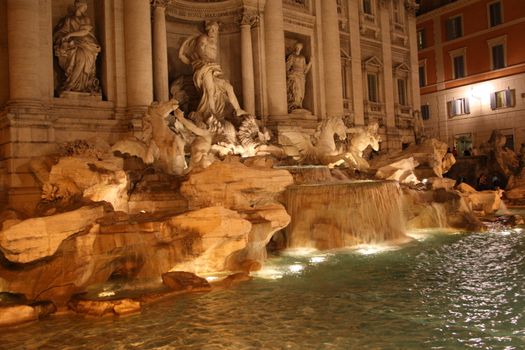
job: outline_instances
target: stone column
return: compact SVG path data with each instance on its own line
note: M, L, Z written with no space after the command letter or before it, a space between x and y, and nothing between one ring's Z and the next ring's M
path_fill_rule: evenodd
M285 50L283 12L282 0L267 0L266 4L264 21L265 37L266 66L269 121L273 119L272 117L284 116L288 115L287 100Z
M153 99L152 64L151 29L150 4L150 0L125 0L124 5L125 54L128 108L134 109L150 105Z
M343 107L342 76L341 78L341 58L337 6L336 0L321 0L322 31L323 45L325 95L326 93L326 112L327 116L342 116L344 112Z
M38 3L33 0L7 0L7 23L9 74L10 101L15 102L30 102L37 103L41 98L41 94L39 76L40 67L38 63L40 62L39 51L39 8Z
M395 101L394 95L395 89L393 74L392 49L391 41L390 11L386 2L381 5L380 11L381 33L383 64L384 94L384 99L386 119L386 126L389 131L395 129L396 125L395 118L395 109L394 105Z
M364 99L365 101L364 93L361 52L361 41L359 17L359 4L355 1L348 1L348 8L350 32L350 44L352 56L352 89L353 97L352 95L354 110L354 123L357 125L364 125Z
M167 41L167 36L165 12L167 4L170 0L152 0L153 14L153 57L154 79L154 96L156 101L165 101L169 100L168 64Z
M256 19L253 15L243 14L240 20L241 40L242 86L243 109L251 115L255 115L255 101L254 78L254 70L253 49L251 31L252 25Z
M416 24L416 13L415 15L416 8L412 6L407 6L407 10L408 14L407 19L408 20L407 27L409 34L410 56L410 77L412 104L413 110L420 110L420 106L421 104L420 99L419 76L419 70L418 49L417 45Z

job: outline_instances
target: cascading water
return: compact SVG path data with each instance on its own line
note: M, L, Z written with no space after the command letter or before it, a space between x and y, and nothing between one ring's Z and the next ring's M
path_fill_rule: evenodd
M388 181L355 181L324 184L312 184L298 185L289 187L286 194L287 200L287 210L293 219L287 229L288 248L304 248L331 249L367 243L377 243L405 238L405 228L402 209L401 191L398 182Z

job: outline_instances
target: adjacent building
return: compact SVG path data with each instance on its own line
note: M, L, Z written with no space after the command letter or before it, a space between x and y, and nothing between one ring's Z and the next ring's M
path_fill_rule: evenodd
M488 139L493 130L500 130L507 138L507 146L517 151L525 140L525 46L522 41L525 31L525 1L521 0L422 0L419 14L417 18L417 37L419 53L419 82L421 90L421 111L427 135L438 138L457 148L460 155L469 148L475 148Z

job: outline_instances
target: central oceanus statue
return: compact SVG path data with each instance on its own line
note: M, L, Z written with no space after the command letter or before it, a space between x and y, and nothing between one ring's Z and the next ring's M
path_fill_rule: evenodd
M211 116L216 117L220 122L228 116L228 102L233 108L236 116L241 116L247 114L240 106L232 85L224 78L222 69L220 65L217 61L218 51L218 47L219 24L216 22L209 22L205 26L206 33L190 37L184 41L179 51L179 57L182 62L189 65L191 64L193 69L193 79L195 87L202 93L201 99L196 112L199 116L200 120L205 121Z

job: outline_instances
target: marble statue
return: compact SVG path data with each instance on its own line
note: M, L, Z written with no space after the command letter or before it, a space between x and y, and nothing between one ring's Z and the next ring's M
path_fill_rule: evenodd
M236 116L240 116L248 114L240 107L232 85L224 78L222 69L219 63L217 62L219 25L217 22L206 23L206 33L190 37L183 43L179 51L179 57L183 63L192 65L194 74L193 78L195 86L203 93L197 111L201 120L207 120L211 115L221 121L228 116L228 103L233 107Z
M286 61L287 83L288 111L290 112L294 110L303 108L303 102L305 94L306 75L307 75L311 67L312 61L307 64L305 56L301 52L303 48L303 43L297 42L294 46L294 51L288 56Z
M97 56L101 49L94 34L93 27L87 13L87 4L86 0L75 0L73 10L70 14L62 19L59 23L53 37L55 55L58 59L58 64L65 74L65 79L62 83L60 90L65 91L95 93L100 92L99 82L96 76L96 62Z
M381 142L381 138L378 132L379 126L377 122L374 122L367 126L350 128L346 131L350 134L354 135L350 138L350 143L348 148L347 157L351 159L358 170L365 170L369 168L369 164L363 157L363 151L370 145L374 151L379 151L379 143Z
M210 117L207 122L207 126L198 126L193 122L185 118L183 113L178 109L175 113L177 120L188 130L196 136L191 143L190 148L190 153L191 157L188 171L195 169L204 169L211 165L216 159L211 151L212 147L212 143L216 132L220 127L220 123L214 118Z
M294 131L283 131L280 136L280 141L288 155L293 156L297 154L299 163L304 164L327 165L331 167L344 164L345 160L344 152L337 147L334 137L337 135L340 140L346 140L347 128L340 117L332 117L324 120L320 123L312 139L305 133Z
M153 102L146 113L143 119L143 132L141 138L130 138L119 141L112 147L112 151L117 151L124 154L128 154L139 157L147 164L151 164L156 163L159 168L169 174L173 174L180 175L184 174L188 167L186 163L184 149L187 139L183 133L183 126L174 121L170 121L169 115L173 112L183 114L179 109L178 101L172 99L165 102Z

